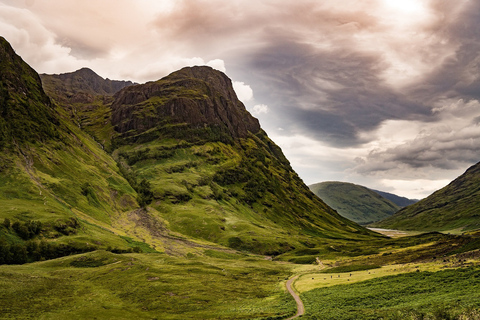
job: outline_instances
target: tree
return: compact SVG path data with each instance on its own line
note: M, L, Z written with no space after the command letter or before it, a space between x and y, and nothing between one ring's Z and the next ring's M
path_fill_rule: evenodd
M145 179L144 179L138 184L137 191L138 195L137 200L140 206L144 208L145 207L150 204L153 200L154 196L153 192L151 190L151 184Z

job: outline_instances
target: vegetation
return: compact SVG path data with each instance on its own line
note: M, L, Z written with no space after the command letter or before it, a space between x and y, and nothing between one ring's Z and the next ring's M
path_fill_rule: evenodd
M478 319L480 304L480 270L478 266L459 269L433 272L423 271L384 277L346 285L340 285L319 289L315 289L302 294L307 312L305 319L455 319Z
M462 175L445 187L426 198L414 204L403 209L391 217L375 224L375 226L395 229L408 230L459 232L471 230L475 230L480 228L480 213L477 211L480 206L480 164L476 164L470 168Z
M307 301L307 317L312 319L335 314L345 318L444 317L456 318L478 314L478 265L480 242L476 231L464 236L432 233L390 240L340 216L310 191L292 169L279 147L272 142L236 98L227 76L207 68L186 68L156 82L115 90L128 84L108 82L87 69L62 77L43 76L48 97L43 92L38 75L21 60L6 43L1 45L0 121L0 308L3 319L86 319L283 319L295 314L295 303L285 290L285 280L298 273L303 273L295 285ZM396 276L396 266L415 262L415 266L403 267ZM214 105L212 112L197 113ZM446 303L444 308L437 307L442 298ZM458 271L459 282L451 281ZM348 293L339 300L341 290ZM381 298L390 298L397 306Z
M295 303L281 285L282 281L289 276L289 267L266 261L262 258L233 256L226 260L192 255L189 259L172 257L164 254L126 254L120 255L102 251L97 251L89 253L19 266L0 266L0 307L3 319L21 319L34 318L57 319L83 319L88 318L111 319L262 319L283 318L294 314Z
M341 215L351 220L363 225L369 224L386 218L392 215L401 208L391 201L383 197L376 192L365 187L349 183L341 182L323 182L308 186L313 192Z
M0 37L0 146L0 152L4 153L26 142L39 141L44 141L51 138L59 138L58 126L60 125L49 99L42 89L41 83L38 74L19 57L15 53L13 49L7 41L2 37Z

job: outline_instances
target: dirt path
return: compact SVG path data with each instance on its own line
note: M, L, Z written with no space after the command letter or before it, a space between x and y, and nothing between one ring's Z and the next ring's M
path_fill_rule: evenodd
M297 312L294 316L287 319L285 320L289 320L297 318L305 314L305 309L302 301L297 293L293 290L292 285L294 282L299 276L297 275L288 280L286 284L286 287L289 292L295 300L297 305Z

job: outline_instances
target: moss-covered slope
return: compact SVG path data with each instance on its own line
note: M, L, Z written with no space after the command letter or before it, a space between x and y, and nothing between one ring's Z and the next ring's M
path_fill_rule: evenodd
M180 70L158 81L126 88L117 93L112 104L112 122L119 134L113 141L114 150L113 155L133 184L145 181L148 189L144 196L149 206L157 210L175 231L196 238L211 241L234 248L265 254L277 254L296 248L312 245L320 238L366 239L372 236L368 231L339 215L311 192L292 169L279 147L271 141L236 96L229 79L224 74L209 67L193 67Z
M457 230L462 231L480 229L480 163L477 163L460 176L445 187L437 191L428 197L414 204L404 208L391 217L377 223L375 225L381 227L385 227L404 230L437 231Z
M361 224L367 224L378 221L390 216L401 208L395 204L384 198L376 192L365 187L350 183L329 181L311 185L309 187L313 192L341 215L351 220Z
M143 240L127 230L136 225L128 219L128 213L139 208L136 199L137 194L121 174L115 161L103 151L100 145L71 122L66 112L50 100L44 92L38 74L17 55L5 39L0 38L0 134L1 138L0 151L0 240L1 246L0 263L20 263L101 248L126 250L136 242L128 236ZM118 227L121 223L128 227Z

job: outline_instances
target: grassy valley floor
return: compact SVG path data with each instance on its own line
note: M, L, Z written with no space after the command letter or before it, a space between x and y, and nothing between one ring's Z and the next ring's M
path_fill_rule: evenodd
M216 253L225 256L221 258L191 256L187 258L176 258L157 253L147 254L113 254L103 250L90 253L23 265L0 266L0 318L5 319L251 319L293 315L295 311L295 303L284 289L283 284L290 274L291 266L272 262L260 257L222 253Z
M294 285L304 302L306 311L304 319L439 319L464 319L480 319L480 252L478 250L425 262L394 264L382 266L364 264L360 265L356 264L337 267L323 268L323 261L321 266L301 268L297 271L302 273ZM325 265L334 265L334 261L324 261Z
M342 248L338 243L335 248L343 251L328 251L322 248L302 249L296 254L315 253L313 263L300 264L234 251L220 251L207 248L176 257L163 253L136 253L116 254L102 250L45 261L21 265L0 265L0 318L5 319L253 319L261 320L286 319L296 314L296 304L285 288L286 280L295 275L299 276L293 286L304 302L306 312L302 319L454 319L459 320L480 319L480 245L478 237L447 235L434 233L372 242L345 242ZM283 258L290 260L296 256L294 251ZM354 246L359 247L359 251L351 251Z

